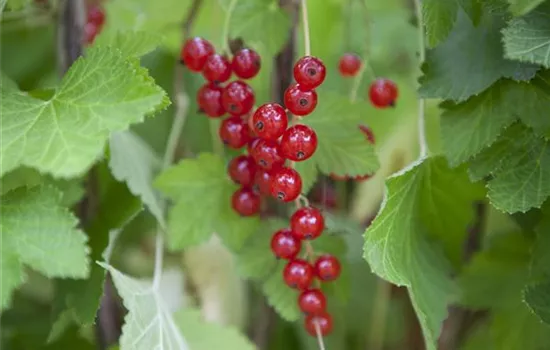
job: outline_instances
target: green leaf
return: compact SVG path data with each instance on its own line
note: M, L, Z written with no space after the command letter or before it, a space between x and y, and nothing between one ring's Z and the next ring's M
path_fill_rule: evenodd
M138 31L116 31L118 32L103 31L95 41L94 45L115 47L128 57L140 57L152 51L163 41L163 37L159 34L154 32Z
M509 10L516 16L520 16L524 15L528 13L544 2L544 0L507 0L510 4Z
M525 289L524 296L525 301L531 309L541 320L547 324L550 324L550 280L544 282L533 284L529 286Z
M301 121L315 130L318 138L318 148L312 157L305 162L313 162L323 174L330 174L354 176L374 173L380 166L374 146L367 141L365 135L357 128L362 122L362 115L367 107L361 102L351 103L348 98L332 93L322 93L319 99L321 101L314 112L306 118ZM299 169L304 173L303 167Z
M243 39L248 46L260 46L264 47L269 57L278 53L289 38L291 23L288 13L278 6L278 2L273 0L255 0L239 1L225 0L226 16L230 16L229 29L230 38L235 38L239 37ZM231 1L235 4L232 12L230 12Z
M169 212L168 227L168 244L171 249L180 249L206 241L213 233L217 233L228 246L237 250L244 242L249 235L256 231L259 220L255 218L242 218L231 209L231 195L238 187L232 183L226 174L226 165L220 157L207 153L203 153L194 159L186 159L159 175L155 181L155 186L176 203Z
M280 316L287 321L294 322L300 318L301 314L297 304L298 293L297 290L289 288L285 283L283 279L283 272L286 261L278 261L276 264L276 268L262 286L262 290L266 298L269 305L273 307ZM270 251L263 253L266 254L270 254Z
M66 209L60 206L61 194L55 188L42 186L29 189L23 187L7 193L1 197L0 207L2 214L2 219L0 223L0 236L2 243L1 269L2 275L2 285L0 299L0 308L4 308L10 304L12 290L24 281L23 263L49 277L74 278L87 278L90 272L88 265L88 248L86 244L86 236L79 230L75 229L78 220Z
M507 58L542 65L547 68L550 68L550 4L546 3L525 16L513 19L503 31L503 38L505 54ZM540 1L529 1L532 3L542 2Z
M450 277L451 265L439 246L429 241L430 237L444 241L447 251L457 258L458 254L449 242L455 242L454 247L456 251L465 237L466 228L473 218L472 202L482 196L477 186L468 184L465 172L461 169L449 169L442 157L422 159L387 180L386 197L377 216L365 233L364 256L374 273L396 285L407 286L422 328L428 349L435 349L443 321L447 315L447 305L453 285Z
M110 154L109 167L117 180L126 182L131 192L135 195L139 196L143 202L154 216L163 228L166 226L160 197L157 192L153 189L152 184L155 173L160 169L161 161L150 147L143 140L133 133L129 131L112 133L110 140Z
M520 65L516 62L504 59L500 31L504 24L503 20L493 15L485 14L478 26L474 26L465 13L460 9L455 26L446 40L432 50L428 51L426 61L423 67L424 76L420 78L421 85L420 92L421 96L427 98L439 98L463 101L482 92L502 77L507 77L519 80L530 80L535 74L539 67Z
M48 100L36 99L22 92L3 88L1 97L0 116L2 124L0 152L3 162L0 175L20 165L30 166L58 177L73 177L84 173L102 153L104 143L111 132L126 129L129 124L143 121L144 115L154 111L165 102L165 93L139 65L137 60L127 60L116 49L97 47L89 50L86 58L80 58L71 66L52 98Z
M456 0L427 0L422 2L423 15L427 41L429 47L435 47L440 42L446 38L451 31L455 22L459 6Z
M301 162L296 162L294 167L299 173L301 177L302 181L302 193L307 194L313 187L317 179L318 175L318 170L316 164L313 160L309 159Z
M99 262L97 263L111 273L115 287L123 300L124 307L128 310L119 343L121 350L149 350L153 349L166 350L172 349L183 350L189 349L189 345L182 335L158 288L152 285L151 281L135 279L124 274L106 263Z
M234 350L255 350L256 348L248 339L235 328L231 327L225 327L221 325L204 321L201 314L200 310L187 309L177 312L174 316L175 322L181 330L190 349L195 350L211 350L215 349Z

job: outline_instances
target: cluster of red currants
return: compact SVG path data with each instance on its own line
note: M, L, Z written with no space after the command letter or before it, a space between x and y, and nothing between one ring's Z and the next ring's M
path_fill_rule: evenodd
M86 23L84 29L84 35L85 43L89 45L93 44L96 37L100 32L104 24L105 20L105 14L104 9L100 6L96 4L91 6L87 9L87 18Z
M228 113L228 117L220 124L219 135L226 146L235 149L246 148L246 154L240 155L230 161L228 171L230 178L241 186L232 196L232 208L242 216L251 216L260 213L261 196L271 196L283 202L296 201L302 192L302 181L300 175L292 166L293 162L304 161L313 155L317 147L317 136L314 130L305 125L297 123L290 125L289 116L293 115L295 122L312 112L318 103L315 89L325 80L326 68L320 59L310 56L303 57L295 64L293 72L296 83L288 87L284 95L284 107L277 103L267 103L255 108L254 90L243 80L252 78L258 74L261 66L260 56L254 51L246 48L236 52L231 60L215 52L213 45L204 39L195 37L184 42L181 53L182 62L192 72L201 72L207 82L197 91L197 102L202 112L212 118L219 118ZM308 206L296 210L291 218L291 228L277 231L271 239L271 249L277 258L288 260L283 276L286 285L301 291L298 300L299 307L306 315L305 326L310 334L317 335L316 324L323 336L332 330L332 318L326 311L326 297L320 289L311 287L315 278L324 281L332 281L339 276L341 267L337 258L330 255L322 255L312 262L298 258L304 240L311 240L319 237L324 229L324 218L318 209ZM306 249L306 256L310 259L315 259L310 249ZM233 72L240 80L229 81ZM311 248L308 242L305 248Z

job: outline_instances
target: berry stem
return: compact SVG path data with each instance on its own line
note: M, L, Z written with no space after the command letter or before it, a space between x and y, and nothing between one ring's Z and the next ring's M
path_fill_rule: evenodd
M225 18L222 35L222 44L224 51L229 54L231 51L229 45L229 28L231 20L232 15L238 1L239 0L232 0L229 5L227 11Z
M304 38L305 56L310 56L311 54L310 34L309 29L308 13L307 6L307 0L301 0L302 14L302 22L304 34Z
M420 151L420 158L426 157L428 149L425 131L425 99L419 97L418 108L418 132ZM418 41L419 53L420 67L425 60L425 51L424 26L422 10L422 5L421 0L414 0L415 10L417 19L418 31Z

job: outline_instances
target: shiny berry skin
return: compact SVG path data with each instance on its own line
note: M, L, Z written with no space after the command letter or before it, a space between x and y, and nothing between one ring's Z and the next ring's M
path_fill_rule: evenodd
M304 326L308 333L312 336L317 337L317 328L319 329L321 336L325 336L331 333L333 327L333 323L332 318L328 313L324 312L318 315L309 315L305 318L304 322Z
M232 196L232 207L236 212L242 216L250 216L254 215L258 213L260 209L260 198L251 188L247 187L242 187L235 192Z
M327 254L319 257L316 261L314 266L315 268L315 273L318 278L323 281L332 281L338 278L340 274L341 270L341 266L339 261L336 257Z
M87 23L92 23L96 25L97 27L101 27L104 24L105 20L105 13L103 9L99 6L95 5L97 6L91 6L88 8L87 15Z
M238 117L229 117L221 123L219 131L219 135L224 144L225 144L229 147L236 149L242 148L244 146L250 141L250 136L249 132L248 125L242 118Z
M319 289L310 289L304 291L299 295L298 300L298 306L302 312L308 315L316 315L324 313L326 309L327 303L326 298L323 292Z
M299 116L304 116L310 114L315 108L317 104L317 93L313 90L302 90L300 84L293 84L286 89L284 96L284 104L292 114Z
M197 95L197 103L202 111L208 116L214 118L219 117L225 114L225 110L222 105L221 101L221 97L223 89L220 87L212 83L206 83L198 90Z
M204 67L207 60L210 55L214 54L215 50L212 44L208 41L202 38L198 37L194 37L187 40L184 44L181 51L180 57L183 62L190 71L201 72Z
M300 251L301 247L301 241L296 238L292 233L290 229L281 229L274 234L271 241L271 249L274 254L277 258L288 259L293 259L297 256Z
M282 156L293 161L303 161L311 157L314 153L317 147L318 142L317 140L317 136L314 130L308 126L301 124L297 124L287 129L282 136L280 143L280 151Z
M358 126L361 131L366 137L370 144L375 144L375 136L372 130L367 126L362 124Z
M257 166L252 157L244 155L239 155L231 160L228 166L228 173L232 180L236 183L240 184L244 186L253 186L256 173Z
M316 208L312 207L303 207L295 211L290 220L291 228L296 237L300 239L314 239L320 236L324 229L324 218L320 210Z
M283 165L285 160L280 154L278 141L259 139L259 141L255 143L251 151L251 154L255 161L258 166L262 168L267 170L276 169Z
M239 78L246 79L250 79L257 75L261 67L261 62L260 55L253 50L245 48L237 52L234 56L231 65L234 72Z
M311 284L314 278L314 270L312 266L306 261L301 259L295 259L288 262L285 267L283 271L283 277L285 282L289 287L300 290L304 290L308 288Z
M369 93L370 103L377 108L385 108L394 106L396 100L398 96L398 89L396 84L392 81L388 79L378 79L372 83L369 89Z
M276 103L268 103L259 107L252 116L253 129L257 136L263 139L274 140L278 139L285 131L288 125L288 117L283 107Z
M89 45L93 44L97 35L98 35L100 28L95 24L90 22L85 24L84 29L84 35L85 43Z
M324 64L319 58L311 56L304 56L295 64L293 72L295 80L300 85L303 90L311 90L317 87L322 84L325 79L326 75L326 69Z
M244 82L240 81L232 81L224 88L222 96L222 103L226 111L231 114L236 116L240 116L245 114L249 112L252 108L255 102L255 98L253 90L249 85Z
M271 192L272 196L284 202L289 202L295 200L300 195L302 188L302 181L300 176L298 172L292 168L285 167L281 167L273 173L273 176L271 184Z
M273 175L272 175L271 171L266 170L261 168L258 168L255 176L254 183L254 188L261 194L265 196L271 196L271 184Z
M217 54L211 54L207 59L203 68L202 72L205 79L211 82L220 83L227 81L231 76L231 68L229 60L225 57L221 55Z
M252 154L252 150L257 142L259 142L260 138L256 137L253 137L248 143L247 147L247 151L250 156ZM248 124L250 128L250 123L248 123Z
M349 53L345 53L340 59L338 68L341 75L345 77L353 77L358 73L360 69L362 64L361 59L357 55Z

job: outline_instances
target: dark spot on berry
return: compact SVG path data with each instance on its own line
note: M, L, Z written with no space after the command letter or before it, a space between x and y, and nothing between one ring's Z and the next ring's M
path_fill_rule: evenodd
M197 111L197 114L204 114L204 110L201 108L200 107Z
M297 286L297 284L295 283L291 283L289 286L292 288L296 288Z
M254 60L253 64L257 67L260 67L260 61L258 60Z
M313 76L315 76L317 72L316 69L312 68L308 68L307 71L308 75Z
M238 107L234 104L230 104L230 105L229 107L231 111L235 111L237 108Z
M298 151L296 155L296 156L298 159L302 159L305 155L305 153L301 151Z
M309 240L313 238L314 237L310 234L306 234L304 237L304 238Z
M307 105L308 105L308 100L304 98L302 98L299 100L299 104L303 107Z
M256 123L255 126L258 130L263 130L264 126L263 122L260 121Z
M224 139L222 139L222 142L226 145L228 145L228 141Z
M389 106L393 108L394 107L396 106L396 102L395 101L391 101L393 102L390 102Z
M285 194L282 192L278 192L277 194L277 198L281 200L283 200L285 198Z
M260 165L264 166L264 167L268 165L267 161L263 160L265 159L260 159L259 162Z
M181 65L185 66L185 63L183 59L181 59L180 62Z

